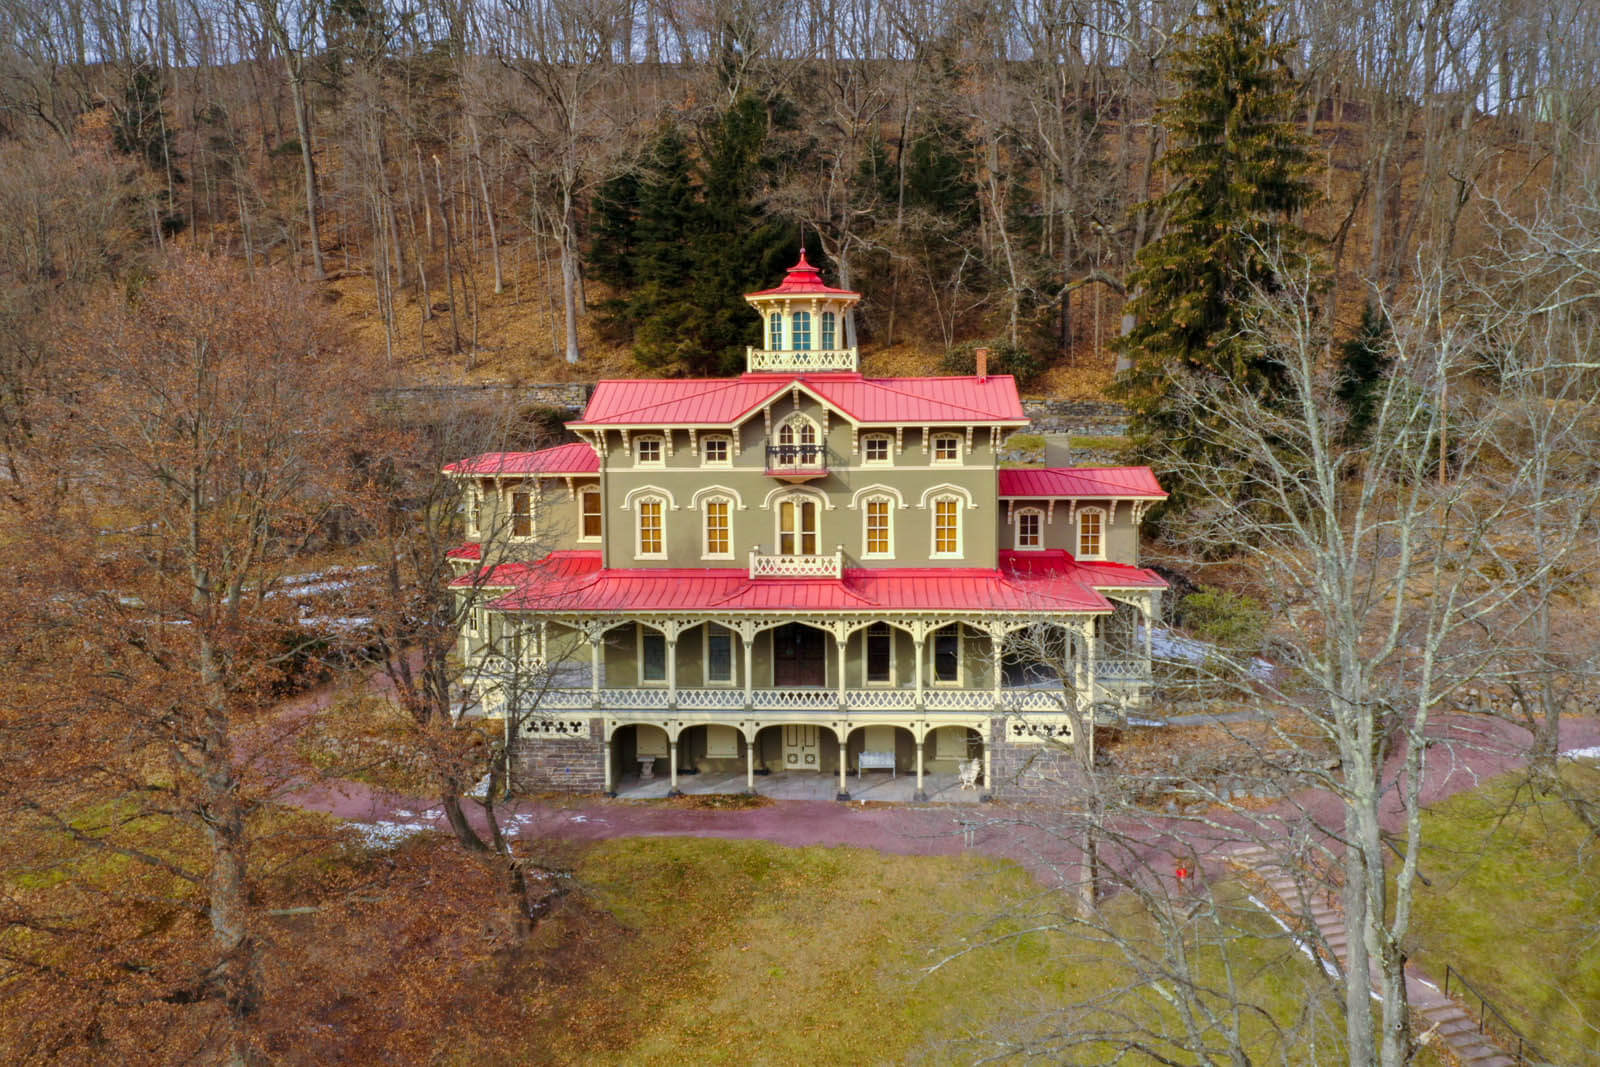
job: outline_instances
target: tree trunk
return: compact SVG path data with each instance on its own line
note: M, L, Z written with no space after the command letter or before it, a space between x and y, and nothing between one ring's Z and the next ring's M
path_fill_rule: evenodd
M318 280L326 279L325 264L321 247L319 215L320 211L320 195L313 151L312 130L302 68L292 55L286 54L285 61L287 66L297 132L300 141L310 245L312 250L315 275Z

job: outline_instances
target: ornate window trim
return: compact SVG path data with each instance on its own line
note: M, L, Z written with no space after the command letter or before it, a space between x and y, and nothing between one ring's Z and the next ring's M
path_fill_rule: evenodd
M663 492L641 492L637 495L630 493L629 498L632 503L637 504L634 526L634 559L668 559L666 512L670 510L668 498ZM649 513L646 506L652 503L658 505L657 518L660 527L655 531L658 547L648 552L645 547L645 523Z
M725 497L731 499L736 510L746 510L741 494L734 488L718 484L714 484L697 489L691 498L689 509L694 510L700 508L702 500L708 497L716 496Z
M886 433L876 433L863 434L861 438L861 445L862 465L867 466L892 466L894 462L894 454L893 435ZM883 446L883 457L875 459L870 457L870 446L875 443Z
M962 438L959 433L952 431L938 431L931 434L928 452L930 464L937 466L959 466L963 460ZM950 453L949 457L941 458L939 454L942 445L947 446Z
M515 482L503 490L502 497L506 519L504 527L507 533L507 540L516 543L526 543L536 540L538 533L539 489L537 482L529 481ZM519 515L516 504L519 496L527 497L527 512ZM526 519L526 533L517 532L519 519Z
M899 506L899 493L881 488L876 491L861 491L852 500L852 507L859 499L862 527L862 559L895 559L895 516ZM885 527L886 547L883 551L872 551L871 546L871 506L874 502L886 505Z
M1013 517L1015 527L1013 548L1019 551L1041 551L1045 548L1043 530L1045 516L1044 509L1036 507L1025 507L1016 510ZM1032 536L1035 542L1031 544L1025 543L1024 538L1027 519L1033 519L1033 527Z
M965 509L976 510L977 506L974 501L971 492L966 488L950 483L944 483L925 489L919 501L919 507L926 509L932 500L940 496L950 495L959 498L962 502Z
M955 559L964 557L964 500L960 495L946 492L932 497L929 506L931 512L929 553L930 559ZM954 509L953 518L954 549L941 550L939 546L940 540L940 526L939 522L940 506L946 503L952 504Z
M644 496L657 496L665 499L669 510L679 510L674 496L669 489L651 485L646 485L633 488L625 495L621 506L623 510L632 510L635 501Z
M634 466L649 468L664 467L667 453L667 442L662 434L641 434L634 438L633 444ZM647 451L655 453L652 459L646 457Z
M1106 558L1106 544L1109 528L1109 517L1106 509L1102 507L1081 507L1076 510L1076 521L1074 545L1074 557L1078 559L1093 560L1102 560ZM1093 519L1096 544L1094 552L1085 551L1086 520Z
M464 500L464 521L466 535L470 538L478 538L482 536L481 528L483 496L479 488L475 485L469 485L466 490Z
M782 524L782 503L792 500L796 503L797 528L793 533L797 547L802 547L804 542L804 531L797 521L804 511L797 506L804 501L816 503L815 514L816 528L813 532L814 553L793 553L797 555L819 555L823 553L821 533L822 527L821 512L826 509L826 495L817 490L799 487L786 487L769 494L767 506L772 511L773 531L773 550L781 555L783 533Z
M702 560L730 560L734 558L734 526L733 513L737 506L735 495L728 491L703 490L695 495L695 506L702 512L700 546ZM725 527L722 532L725 543L725 550L713 552L710 545L712 512L708 504L721 503L726 505L725 517Z
M705 467L731 467L733 463L733 439L731 435L718 433L706 435L700 439L701 465ZM724 457L720 459L712 459L713 444L719 444L723 446Z
M800 486L780 485L769 491L762 503L762 510L776 510L776 504L779 498L798 495L811 497L817 501L821 510L833 510L833 505L828 495L817 489L807 486Z

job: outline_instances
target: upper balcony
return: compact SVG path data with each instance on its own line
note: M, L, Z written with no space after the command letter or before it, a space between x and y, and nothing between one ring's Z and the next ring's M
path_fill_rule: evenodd
M838 349L765 349L747 348L747 370L752 373L779 373L859 371L858 348L853 347Z
M826 447L821 444L802 444L769 444L766 449L766 475L785 481L796 483L826 476L828 472L828 461Z

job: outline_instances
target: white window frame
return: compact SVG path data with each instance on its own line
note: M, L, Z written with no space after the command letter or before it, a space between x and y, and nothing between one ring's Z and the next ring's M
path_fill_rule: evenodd
M483 496L479 488L475 485L469 485L466 491L464 519L466 534L472 538L478 538L482 536L481 527Z
M959 623L952 623L929 633L926 648L928 677L934 686L960 688L965 684L965 665L964 626ZM940 680L937 676L937 640L940 632L949 629L953 629L956 642L956 676L954 680Z
M700 537L701 556L702 560L725 560L734 558L734 525L733 514L737 506L736 502L732 496L721 493L713 493L697 499L697 505L702 514ZM725 533L727 546L724 552L711 552L710 547L710 534L709 521L711 513L709 506L713 503L723 503L726 507L726 526Z
M964 557L964 512L966 508L966 500L960 495L949 491L933 496L927 503L930 522L930 559L955 559ZM938 507L941 502L952 502L955 506L955 551L940 551L938 547L939 540Z
M786 502L793 502L796 507L797 528L793 533L796 549L803 547L804 533L798 521L802 513L801 505L811 503L814 507L813 513L816 525L813 536L815 552L811 553L796 552L796 556L809 557L823 554L821 537L822 515L826 502L819 492L800 490L790 490L770 501L773 518L773 548L775 553L782 554L783 535L782 522L782 505Z
M602 495L598 486L586 486L578 489L578 526L576 540L580 542L598 542L603 539L605 527L604 508ZM591 495L597 499L597 514L600 520L600 532L593 536L585 534L585 521L587 514L585 503Z
M768 317L768 331L767 335L768 351L779 351L783 350L784 331L783 326L783 315L778 312L773 312Z
M881 621L862 627L861 670L863 687L892 689L898 686L897 655L897 629L891 624ZM872 681L869 677L869 665L870 661L869 646L872 626L883 625L888 629L889 653L889 667L887 680Z
M1109 529L1109 517L1106 509L1099 507L1088 507L1077 509L1073 558L1091 560L1104 560L1106 556L1106 546ZM1098 543L1098 551L1094 553L1083 552L1084 522L1085 518L1092 515L1099 518Z
M817 316L819 328L818 333L819 350L829 351L838 349L838 316L833 310L824 310Z
M723 434L705 436L701 438L701 452L702 466L711 467L731 467L733 463L733 440L731 436ZM722 443L725 447L725 457L719 461L710 457L711 447L714 443Z
M897 501L891 494L879 492L864 496L860 502L862 514L862 559L895 559L895 516ZM882 552L873 552L870 548L870 505L881 502L887 506L887 550Z
M703 626L702 667L702 682L709 687L726 687L731 688L739 684L739 668L736 636L733 630L714 624L708 623ZM709 648L714 629L718 636L724 636L729 641L729 677L724 680L713 679L709 673L711 660Z
M640 687L666 687L672 674L670 659L676 653L673 643L668 641L665 633L644 624L636 624L636 673ZM651 636L659 638L662 642L664 651L663 662L663 676L659 679L647 679L645 673L645 660L644 646L646 638Z
M635 550L634 554L636 559L665 559L668 555L666 518L669 507L667 496L661 493L642 493L631 501L635 516ZM644 505L653 502L660 507L660 551L646 553L643 549L643 521L645 513Z
M1020 551L1040 551L1045 548L1043 531L1045 516L1044 510L1036 507L1026 507L1017 510L1014 515L1015 528L1014 533L1014 549ZM1037 543L1032 545L1023 544L1024 517L1032 518L1036 520Z
M894 461L894 448L892 435L885 433L873 433L862 436L862 462L864 466L892 466ZM884 458L880 459L869 458L868 451L869 442L881 442L884 447Z
M930 436L928 454L930 463L939 466L949 466L960 465L963 459L962 450L962 439L959 433L948 431L935 431ZM952 458L942 459L938 456L939 445L941 441L954 441L954 454Z
M634 466L639 467L655 468L665 466L666 448L666 442L664 436L657 434L636 436L633 443L634 459ZM645 447L650 444L654 444L657 455L655 459L646 459L644 455Z
M505 507L506 518L504 527L509 541L522 543L534 541L538 535L539 488L537 482L530 480L519 483L514 483L503 491L502 501ZM520 535L516 533L517 514L515 508L516 495L524 492L528 497L528 533Z
M797 310L791 313L789 327L790 349L796 351L812 351L812 316L810 312L805 310ZM802 339L805 342L803 346L799 343Z

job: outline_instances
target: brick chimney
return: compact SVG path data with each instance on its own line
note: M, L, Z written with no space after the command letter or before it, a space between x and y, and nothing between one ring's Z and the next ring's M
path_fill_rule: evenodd
M980 347L975 351L976 369L976 376L979 382L986 382L987 378L987 367L989 351L988 348Z

